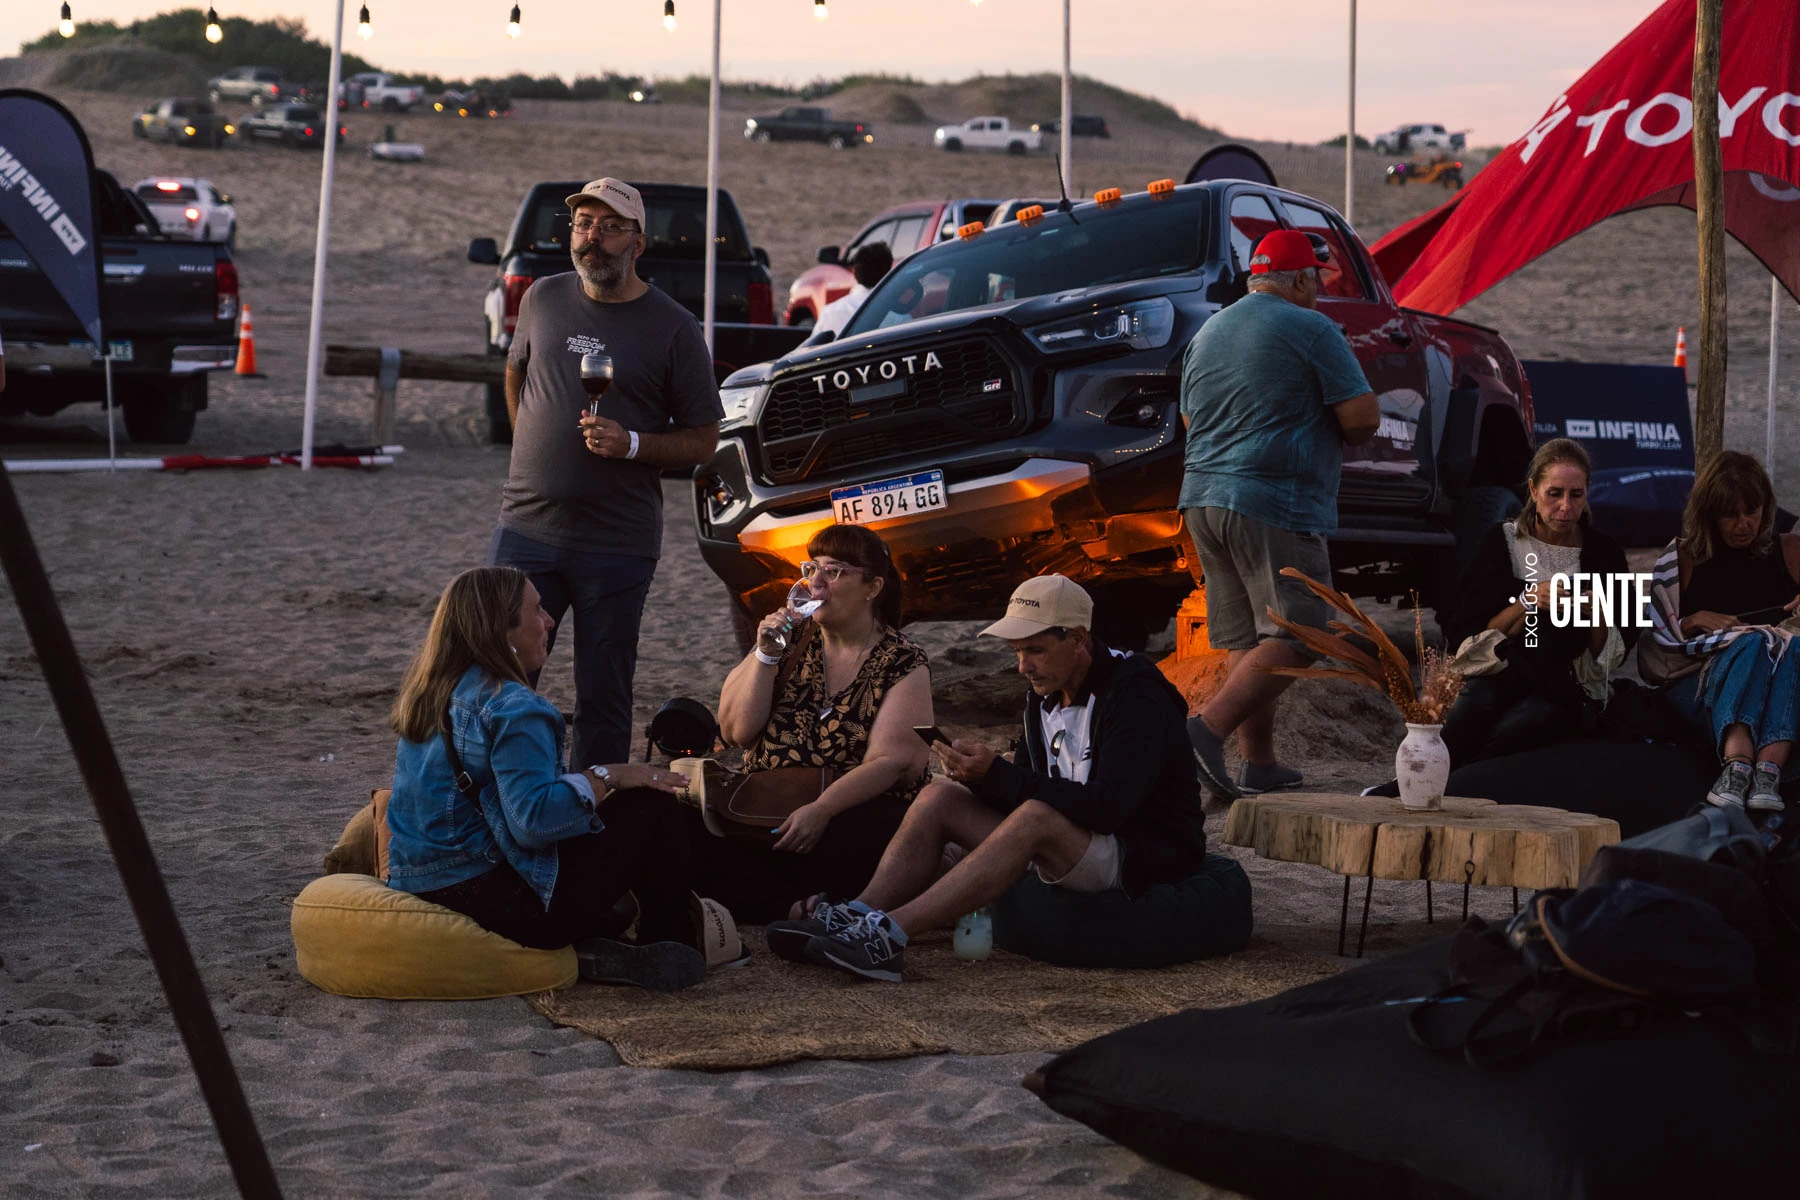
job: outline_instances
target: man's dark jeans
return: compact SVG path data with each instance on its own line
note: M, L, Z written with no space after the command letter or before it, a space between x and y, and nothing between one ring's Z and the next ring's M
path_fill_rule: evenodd
M573 609L573 651L576 704L569 762L572 769L629 761L632 736L632 694L641 618L657 562L653 558L569 550L539 542L504 528L496 528L488 555L488 564L511 566L524 570L539 593L544 608L559 625L551 634L553 646L565 615Z

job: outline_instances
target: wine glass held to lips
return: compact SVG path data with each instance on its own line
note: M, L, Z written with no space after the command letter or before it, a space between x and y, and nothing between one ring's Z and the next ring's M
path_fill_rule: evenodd
M599 417L599 401L614 380L614 364L610 355L602 353L588 353L582 355L580 367L581 384L589 397L588 414Z

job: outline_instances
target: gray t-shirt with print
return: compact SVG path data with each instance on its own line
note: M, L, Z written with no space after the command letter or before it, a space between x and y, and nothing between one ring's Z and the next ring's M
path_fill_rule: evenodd
M698 324L684 308L653 286L637 300L602 304L587 297L574 271L537 280L523 296L508 362L527 372L515 424L509 477L503 490L499 524L529 538L569 550L660 557L663 497L659 468L641 462L601 458L587 450L578 425L588 399L579 382L582 354L603 351L614 359L615 379L600 401L600 413L639 433L701 427L719 421L723 415L711 359Z

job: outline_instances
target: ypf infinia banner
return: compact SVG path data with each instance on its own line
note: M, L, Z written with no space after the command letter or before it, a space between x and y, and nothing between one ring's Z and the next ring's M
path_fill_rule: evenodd
M65 301L96 346L104 346L100 302L100 244L95 236L92 153L80 124L68 110L51 98L25 89L0 89L0 219Z

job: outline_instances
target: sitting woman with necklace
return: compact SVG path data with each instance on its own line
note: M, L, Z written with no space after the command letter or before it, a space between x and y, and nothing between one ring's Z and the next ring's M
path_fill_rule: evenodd
M746 747L743 765L746 772L798 766L835 768L836 777L816 800L796 810L781 826L770 850L711 836L696 815L690 826L701 890L725 904L742 922L761 923L787 917L795 901L818 894L849 898L861 892L927 774L929 750L913 729L933 724L930 677L925 651L899 632L901 579L880 536L863 527L833 524L812 538L801 574L819 608L804 620L785 609L764 618L757 647L727 676L720 699L720 728L726 743Z
M1570 575L1608 576L1627 572L1627 559L1617 542L1591 525L1586 500L1590 471L1589 455L1577 441L1557 437L1539 448L1528 468L1526 504L1516 519L1499 523L1485 534L1463 576L1458 609L1443 625L1448 645L1461 648L1471 637L1488 641L1500 669L1467 678L1441 732L1454 768L1592 731L1609 695L1608 675L1619 665L1637 634L1629 614L1613 613L1613 627L1591 621L1591 600L1582 605L1585 628L1552 620Z

